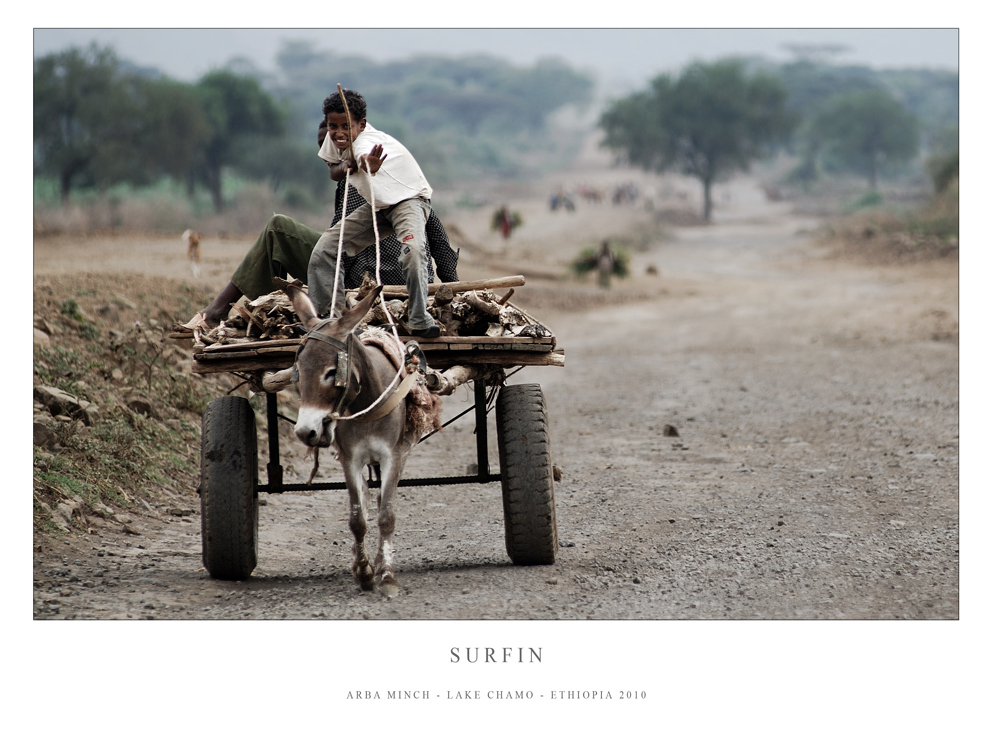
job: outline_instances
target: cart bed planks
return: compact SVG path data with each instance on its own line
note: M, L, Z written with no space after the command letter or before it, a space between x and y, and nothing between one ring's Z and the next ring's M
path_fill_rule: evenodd
M418 341L431 368L441 369L460 364L489 364L501 366L564 366L564 351L556 348L556 339L552 337L468 337L452 336ZM242 372L283 369L292 365L302 339L283 339L227 344L219 344L198 348L193 352L193 373ZM411 337L402 337L402 341L409 341Z

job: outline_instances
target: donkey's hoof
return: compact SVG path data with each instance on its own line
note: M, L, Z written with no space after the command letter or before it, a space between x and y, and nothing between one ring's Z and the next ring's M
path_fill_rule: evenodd
M373 591L375 587L374 581L375 577L373 566L367 563L356 564L351 568L355 579L358 583L362 591Z
M394 577L388 576L383 578L379 586L379 591L389 599L396 597L399 592L399 587Z

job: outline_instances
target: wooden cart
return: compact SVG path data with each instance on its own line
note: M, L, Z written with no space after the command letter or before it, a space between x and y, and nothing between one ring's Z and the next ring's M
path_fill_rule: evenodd
M442 337L420 343L434 379L446 380L447 393L457 384L474 381L474 405L445 423L444 427L474 410L476 422L477 474L401 478L398 486L425 486L501 482L507 553L515 565L554 564L558 545L554 489L554 477L546 403L539 383L505 385L505 368L536 365L563 366L564 356L553 337L539 338ZM293 421L278 413L276 391L266 391L268 446L267 483L259 483L255 412L244 397L228 396L212 400L203 416L200 492L204 565L214 579L247 579L257 563L259 493L347 489L344 482L285 483L279 459L278 419ZM244 376L257 386L266 384L265 376L292 366L300 338L207 346L194 350L193 373L228 372ZM500 469L493 473L488 461L488 413L493 400ZM380 480L369 473L369 486L380 488Z

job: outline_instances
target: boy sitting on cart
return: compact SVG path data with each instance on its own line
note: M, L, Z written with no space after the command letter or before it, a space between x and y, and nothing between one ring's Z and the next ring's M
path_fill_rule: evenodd
M255 243L247 253L227 284L207 307L198 313L187 323L173 325L172 338L191 338L196 328L212 329L225 319L232 303L244 296L253 299L272 291L273 277L287 278L290 273L306 282L309 260L321 233L287 216L276 214L271 217ZM436 274L442 282L458 281L457 267L459 252L452 249L446 231L436 213L431 211L426 224L428 254L436 263ZM399 261L400 244L393 234L381 238L381 259L380 266L382 283L388 285L403 285L405 280ZM376 273L376 252L366 249L354 257L344 256L342 264L346 288L359 288L365 273ZM335 195L335 211L331 226L344 217L345 182L342 178L337 184ZM366 202L351 185L347 191L347 214ZM318 147L322 147L328 129L325 116L318 128ZM432 267L427 259L427 278L432 281Z
M343 279L338 267L338 244L342 242L344 252L352 257L375 243L376 219L380 233L395 233L401 247L399 261L405 275L409 301L408 321L411 334L417 338L434 338L440 335L440 328L427 310L427 253L426 222L432 211L430 201L432 189L416 160L400 142L368 124L366 117L367 106L363 97L353 90L343 90L326 98L323 105L329 131L318 155L330 164L331 177L338 182L350 173L350 180L366 202L325 232L315 246L309 263L308 274L309 295L319 313L341 313L345 300Z

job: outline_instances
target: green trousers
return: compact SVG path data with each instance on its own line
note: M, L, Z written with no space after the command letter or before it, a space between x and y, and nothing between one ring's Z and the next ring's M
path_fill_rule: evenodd
M306 283L309 263L312 252L322 234L284 215L274 215L233 274L231 281L249 300L274 291L273 278L277 276L286 280L288 273Z

